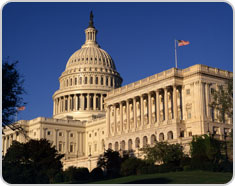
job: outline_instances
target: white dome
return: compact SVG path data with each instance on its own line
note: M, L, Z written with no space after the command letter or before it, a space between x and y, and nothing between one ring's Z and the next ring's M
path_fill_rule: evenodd
M93 25L93 21L91 18L89 27L85 31L86 37L85 44L83 44L81 48L72 54L67 63L65 70L62 74L59 79L60 83L60 88L55 92L53 96L54 104L54 110L53 117L58 119L67 118L71 118L79 120L89 120L93 117L100 117L105 115L104 106L104 99L107 95L107 91L108 92L112 90L121 86L122 79L116 69L114 62L111 57L107 52L100 48L96 41L96 35L97 31Z

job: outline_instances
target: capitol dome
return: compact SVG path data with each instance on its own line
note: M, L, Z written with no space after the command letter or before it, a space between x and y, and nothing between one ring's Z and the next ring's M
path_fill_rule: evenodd
M63 119L63 118L81 120L89 120L95 117L101 117L105 115L103 99L106 97L108 91L121 86L122 79L117 71L113 60L109 54L105 50L101 49L96 40L97 31L94 26L93 21L93 15L91 11L90 18L89 27L85 31L86 38L85 42L80 49L74 52L69 59L66 66L65 70L59 78L60 86L59 90L56 91L53 96L54 105L54 109L53 116L54 118Z

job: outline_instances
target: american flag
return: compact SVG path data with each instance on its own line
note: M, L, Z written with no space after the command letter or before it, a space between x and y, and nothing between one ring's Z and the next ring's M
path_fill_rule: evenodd
M25 106L20 106L22 107L17 107L18 112L19 111L21 111L25 110Z

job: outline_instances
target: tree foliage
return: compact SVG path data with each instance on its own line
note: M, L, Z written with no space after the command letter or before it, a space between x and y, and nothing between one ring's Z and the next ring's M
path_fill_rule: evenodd
M26 143L20 143L15 140L8 150L2 162L3 164L3 177L6 182L14 184L15 183L21 184L32 183L30 184L37 183L53 183L55 175L62 171L62 164L60 160L65 155L58 154L57 150L45 139L39 140L31 140Z
M212 165L217 165L220 161L222 159L221 148L222 150L221 142L211 136L205 135L201 135L203 136L193 136L193 139L190 145L190 150L192 161L192 166L196 168L206 168L209 164Z
M25 93L23 86L24 81L22 77L16 68L18 62L11 63L11 64L7 61L3 61L2 70L2 125L4 126L9 124L13 122L14 121L14 117L17 111L16 108L24 105L21 95Z
M172 163L176 165L179 165L181 160L185 155L183 151L183 147L179 144L170 144L166 142L157 142L154 147L149 147L149 146L142 149L141 149L145 154L145 158L149 163L153 163L157 162L167 164Z
M211 104L209 105L213 108L217 109L219 112L219 120L223 122L225 122L225 117L226 115L230 118L232 119L233 117L233 79L231 79L227 81L227 85L225 86L220 86L219 85L218 90L214 90L213 95L213 100Z
M98 159L97 166L98 167L103 168L105 172L106 171L109 177L115 177L119 176L121 165L122 159L119 153L120 152L114 151L111 149L109 149L105 151L104 154L100 155Z

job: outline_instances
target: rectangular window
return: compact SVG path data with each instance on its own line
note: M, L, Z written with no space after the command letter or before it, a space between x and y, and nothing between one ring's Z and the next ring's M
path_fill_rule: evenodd
M189 95L190 95L190 89L186 89L186 94Z
M93 77L90 77L90 84L93 84Z
M77 85L77 78L75 78L75 85Z
M70 152L73 152L73 144L70 144Z
M59 136L63 136L62 132L59 132Z
M70 133L70 137L73 137L73 133Z
M58 151L61 152L62 152L62 143L59 143L59 147Z
M52 134L51 133L49 130L47 133L48 136Z

